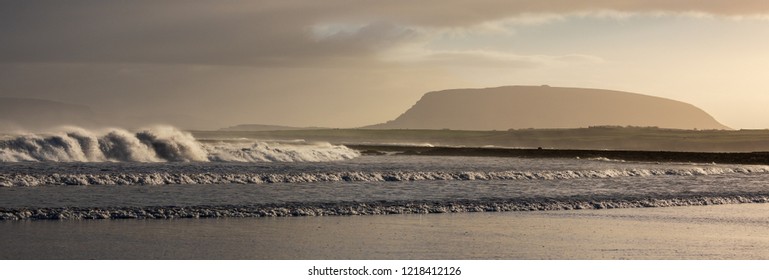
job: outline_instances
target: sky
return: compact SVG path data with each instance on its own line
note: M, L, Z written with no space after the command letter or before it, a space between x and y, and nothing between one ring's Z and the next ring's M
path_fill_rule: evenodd
M542 85L620 90L674 99L698 106L731 128L769 128L769 80L766 76L769 58L769 1L644 1L430 0L419 1L313 0L207 1L194 0L164 1L145 0L123 1L80 0L62 1L6 1L0 3L0 97L30 97L86 105L119 122L163 122L196 129L211 129L246 123L349 128L379 123L394 119L414 104L425 92L455 88L481 88L508 85Z

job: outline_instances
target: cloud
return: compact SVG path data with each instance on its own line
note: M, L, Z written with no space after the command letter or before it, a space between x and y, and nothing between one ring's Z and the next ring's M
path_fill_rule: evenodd
M74 0L70 1L3 1L0 7L0 63L137 63L234 65L264 67L303 67L373 63L381 52L410 42L423 40L426 32L486 25L493 30L495 21L510 24L538 24L557 19L563 14L587 13L592 15L625 15L629 13L689 13L740 18L759 17L769 14L769 4L765 1L705 1L633 0L619 1L597 0L590 1L490 0L467 1L445 0L405 1L325 0L204 1L200 0L168 1L139 0L128 1Z
M408 27L395 25L387 22L374 22L361 25L317 25L313 27L313 33L315 40L316 48L324 49L323 52L328 54L333 53L343 54L348 56L375 51L385 50L393 47L416 39L422 36L417 30Z
M391 54L386 60L397 63L414 65L421 67L466 68L493 68L522 69L561 65L566 63L571 64L593 64L606 62L602 58L590 55L578 54L571 54L558 56L542 55L521 55L509 52L482 50L462 50L442 51L419 49L414 49L410 50L403 50L399 52Z
M446 67L470 67L493 68L529 68L541 66L544 62L542 57L534 56L524 56L505 53L475 50L468 51L445 51L429 52L411 61L423 65L428 65Z

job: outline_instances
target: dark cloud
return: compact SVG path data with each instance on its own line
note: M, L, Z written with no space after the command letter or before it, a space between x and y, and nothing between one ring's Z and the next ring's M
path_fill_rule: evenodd
M266 66L302 66L364 63L379 51L419 37L419 33L412 28L436 28L466 26L527 13L564 13L597 10L612 10L628 12L700 12L731 16L769 13L769 4L764 1L588 1L488 0L470 1L448 0L406 1L315 0L215 1L152 1L148 0L120 1L75 0L71 1L4 1L0 6L0 63L55 62L195 64ZM364 26L352 32L346 31L319 39L313 32L313 27L327 23L358 24Z
M355 59L365 59L367 55L414 36L414 32L386 22L366 22L363 27L353 32L341 32L322 38L314 36L312 27L320 22L330 12L318 11L310 5L300 5L265 3L253 4L248 1L128 1L122 2L78 1L65 4L58 2L35 2L13 3L0 10L0 34L4 39L0 46L0 61L8 63L48 62L65 63L126 63L201 64L263 66L280 66L313 65L320 61L338 63L353 63Z

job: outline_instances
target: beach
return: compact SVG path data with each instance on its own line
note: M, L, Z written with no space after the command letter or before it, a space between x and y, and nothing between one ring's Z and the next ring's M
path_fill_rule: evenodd
M455 260L710 259L769 259L769 227L768 158L766 153L738 153L532 149L411 146L407 145L342 145L302 141L274 141L221 137L202 141L172 128L158 128L134 133L118 129L108 132L76 131L56 136L22 136L4 141L4 156L0 171L0 231L4 241L0 246L0 260L63 259L346 260Z
M5 259L327 259L331 260L348 259L587 259L768 259L769 253L769 203L700 206L554 211L346 216L150 220L76 220L54 221L8 221L0 223L5 239L14 241L0 243L0 258Z

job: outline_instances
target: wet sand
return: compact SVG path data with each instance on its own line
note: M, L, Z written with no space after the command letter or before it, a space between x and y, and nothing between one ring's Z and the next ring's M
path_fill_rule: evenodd
M3 240L0 244L0 259L769 259L769 204L733 204L727 205L653 208L484 213L427 214L359 216L149 220L0 221Z

